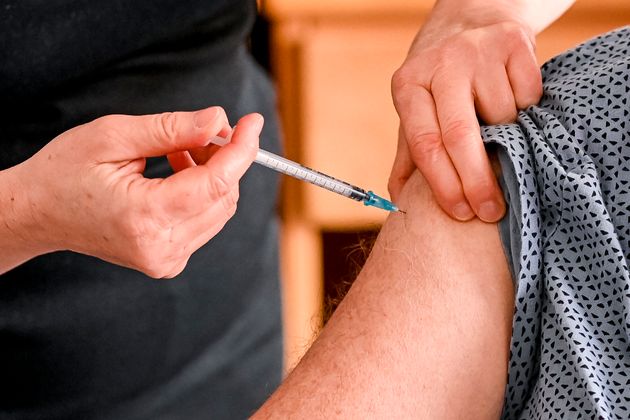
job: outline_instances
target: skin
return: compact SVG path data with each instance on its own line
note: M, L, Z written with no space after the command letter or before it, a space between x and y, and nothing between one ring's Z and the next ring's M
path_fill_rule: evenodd
M575 0L439 0L412 43L407 57L392 79L392 93L395 106L401 120L397 153L389 181L389 188L392 198L396 201L404 184L416 168L422 172L442 209L454 219L468 220L476 216L487 222L498 221L506 210L499 186L494 177L481 140L478 117L487 124L513 123L519 110L538 102L542 93L541 75L535 55L535 34L541 31L561 15Z
M238 182L255 158L263 119L259 114L251 114L242 118L236 126L231 143L221 148L208 146L208 139L215 135L227 135L231 130L225 112L219 106L195 112L181 112L142 116L110 115L72 129L58 136L27 161L0 172L0 212L3 216L0 228L0 274L38 255L59 250L69 250L97 257L116 264L136 269L156 278L173 277L183 270L191 254L213 237L235 213L238 196ZM145 158L167 155L176 174L163 179L148 179L143 176ZM190 153L204 156L195 162Z
M389 184L392 197L408 214L390 216L363 271L311 349L285 382L253 417L258 418L492 418L500 415L507 371L513 295L512 286L495 225L476 220L463 224L449 218L498 221L506 208L481 142L477 117L490 124L513 121L517 110L537 102L541 93L540 75L534 54L534 34L546 27L571 4L572 0L440 0L411 46L408 57L392 78L392 94L401 122L397 154ZM232 144L218 151L206 144L211 135L227 135L227 119L206 110L200 114L180 113L141 117L109 116L61 134L27 162L0 172L0 215L0 274L42 253L68 248L145 272L152 277L171 277L182 271L191 253L214 236L234 213L238 192L238 181L253 159L262 122L259 116L246 117L237 127ZM147 180L142 175L145 157L167 155L177 175L161 180Z
M513 307L512 283L496 226L476 220L464 223L453 220L442 211L422 176L416 170L400 193L399 204L407 214L394 213L387 219L368 260L351 289L311 348L281 386L252 418L257 419L401 418L428 419L487 419L500 417L506 382Z

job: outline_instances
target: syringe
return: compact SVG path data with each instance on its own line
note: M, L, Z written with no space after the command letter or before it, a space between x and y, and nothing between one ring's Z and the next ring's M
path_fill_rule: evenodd
M373 206L385 210L393 212L400 211L394 203L379 196L371 191L367 191L363 189L325 174L309 168L295 162L259 148L255 162L269 168L297 179L305 181L320 187L360 202L367 206ZM226 138L215 136L210 141L215 144L222 146L230 142L230 136Z

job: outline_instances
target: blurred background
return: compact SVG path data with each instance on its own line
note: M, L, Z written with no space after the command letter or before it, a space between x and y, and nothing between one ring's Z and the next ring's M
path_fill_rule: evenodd
M396 149L398 120L390 95L390 80L393 73L403 61L411 41L433 5L433 0L267 0L259 2L261 13L252 37L252 49L260 62L269 70L276 84L283 129L285 155L291 159L387 197L387 182ZM286 367L291 368L306 350L323 324L325 303L335 303L340 293L350 285L366 256L370 243L386 216L386 212L368 207L310 185L283 177L281 254L286 345ZM551 57L593 36L630 23L630 0L579 0L573 8L537 38L537 57L541 64Z

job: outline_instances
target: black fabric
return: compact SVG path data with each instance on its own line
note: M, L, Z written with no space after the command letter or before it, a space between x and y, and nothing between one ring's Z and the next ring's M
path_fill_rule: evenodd
M61 252L38 257L0 277L0 367L3 389L0 393L0 419L33 419L46 418L151 419L244 418L263 402L281 380L282 349L275 205L278 184L274 174L264 168L252 167L242 181L238 213L212 241L193 255L185 271L174 280L154 281L139 273L75 253ZM233 122L246 112L262 112L266 122L261 139L261 147L277 151L279 142L272 85L247 53L245 42L255 14L254 1L136 1L132 2L43 1L0 1L0 170L26 159L57 135L72 127L109 113L143 114L177 110L192 110L221 104ZM147 169L147 176L166 176L170 172L165 160L154 160Z
M135 56L144 49L154 48L159 43L159 49L164 50L167 44L177 49L186 41L193 44L200 41L199 34L200 28L214 36L217 49L229 50L241 43L244 32L248 27L245 23L251 17L243 14L244 2L190 0L185 1L171 0L138 1L131 3L123 0L97 1L82 0L6 1L2 3L2 24L0 28L0 37L3 46L0 52L0 96L12 98L39 95L67 83L75 84L77 77L85 76L90 77L93 73L128 57Z

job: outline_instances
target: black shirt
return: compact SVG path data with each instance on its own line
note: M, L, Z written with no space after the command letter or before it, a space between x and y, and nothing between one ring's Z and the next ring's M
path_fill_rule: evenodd
M38 257L0 277L0 371L4 390L0 394L0 418L87 418L146 419L241 418L251 413L279 383L281 371L281 336L275 215L276 179L270 171L253 166L242 180L238 213L212 241L193 255L184 273L170 281L155 281L135 271L72 252L58 252ZM271 85L246 51L245 42L255 15L254 1L165 0L137 1L42 0L38 1L0 1L0 170L27 159L60 132L108 113L143 114L177 110L192 110L214 105L223 105L232 122L245 113L256 111L265 115L266 122L261 141L264 148L277 150L278 138ZM150 163L146 176L166 176L170 172L164 159Z

